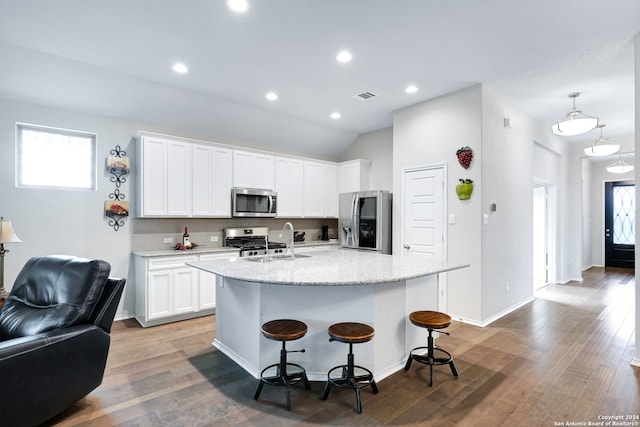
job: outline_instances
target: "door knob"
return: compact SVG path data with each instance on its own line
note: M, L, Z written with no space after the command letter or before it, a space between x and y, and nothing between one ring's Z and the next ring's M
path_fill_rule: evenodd
M410 245L409 244L405 244L404 247L406 249L410 249Z

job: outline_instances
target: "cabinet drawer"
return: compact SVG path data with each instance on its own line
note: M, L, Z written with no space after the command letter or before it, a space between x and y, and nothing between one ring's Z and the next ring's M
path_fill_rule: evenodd
M177 255L172 257L160 258L149 259L147 267L149 271L161 269L168 269L184 267L186 262L193 262L197 260L196 256L187 256Z

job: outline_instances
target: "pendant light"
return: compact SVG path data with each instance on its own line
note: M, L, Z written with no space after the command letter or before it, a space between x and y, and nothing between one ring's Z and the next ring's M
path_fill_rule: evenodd
M585 148L584 151L585 155L590 156L606 156L617 153L620 149L620 144L609 142L607 138L603 137L602 133L602 129L607 125L604 124L600 124L596 127L600 128L600 135L594 142L591 146Z
M630 172L634 170L634 166L630 165L625 162L620 158L619 160L611 164L606 167L607 171L611 173L620 174Z
M583 134L595 128L598 124L598 118L589 116L584 114L580 110L576 110L575 103L575 99L581 94L578 92L567 95L573 99L573 109L567 113L565 117L552 126L552 130L554 134L562 136L571 136Z

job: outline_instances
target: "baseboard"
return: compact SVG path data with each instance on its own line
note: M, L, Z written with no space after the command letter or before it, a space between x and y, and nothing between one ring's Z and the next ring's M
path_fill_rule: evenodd
M640 356L637 355L632 359L630 364L633 366L640 367Z
M500 312L493 316L485 320L480 322L472 319L468 319L460 316L451 315L452 318L459 321L463 323L469 324L480 327L485 327L489 325L499 319L524 306L534 301L535 300L534 296L526 300L511 307Z

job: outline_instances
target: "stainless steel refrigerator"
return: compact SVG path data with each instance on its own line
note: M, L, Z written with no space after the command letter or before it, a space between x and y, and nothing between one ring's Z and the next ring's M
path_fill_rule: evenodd
M392 194L387 191L376 190L345 193L339 194L339 221L340 243L342 248L370 251L386 254L391 254L391 228Z

